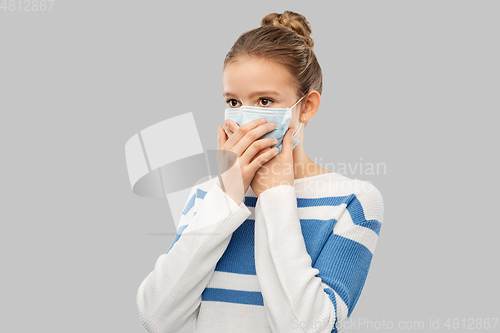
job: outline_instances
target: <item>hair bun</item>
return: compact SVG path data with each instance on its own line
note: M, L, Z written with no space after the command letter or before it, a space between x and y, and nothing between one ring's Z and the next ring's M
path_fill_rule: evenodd
M287 28L293 31L298 34L311 49L314 45L314 39L310 36L312 31L309 23L303 15L290 11L285 11L281 14L275 13L267 14L261 21L261 27L270 26L274 26Z

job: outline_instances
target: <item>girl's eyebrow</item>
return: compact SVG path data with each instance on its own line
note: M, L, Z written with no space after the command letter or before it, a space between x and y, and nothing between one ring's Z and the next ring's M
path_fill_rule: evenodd
M269 91L261 91L253 92L249 97L251 98L256 95L274 95L279 97L281 96L278 92L267 90ZM229 92L223 92L223 97L234 96L235 96L233 93Z

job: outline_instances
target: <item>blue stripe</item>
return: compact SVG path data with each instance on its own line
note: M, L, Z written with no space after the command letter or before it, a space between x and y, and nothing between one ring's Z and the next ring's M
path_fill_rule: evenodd
M257 197L251 197L245 196L244 199L244 204L248 207L256 207Z
M335 323L334 324L334 328L336 328L337 320L338 320L338 316L337 305L335 296L334 291L330 288L324 288L324 290L328 295L334 307L336 315Z
M321 206L338 206L342 204L348 205L352 200L356 199L356 196L353 194L346 196L325 197L313 198L297 198L297 207L303 208ZM257 202L258 197L251 197L245 196L244 200L244 204L248 207L255 207Z
M333 228L337 221L336 219L323 220L317 219L300 219L300 224L302 233L307 251L311 258L312 263L314 264L320 253L325 243L330 235L332 234Z
M220 271L238 274L256 275L255 260L255 220L251 219L247 219L234 231L226 249L216 265L215 270ZM316 219L300 219L300 225L307 252L310 256L313 264L316 261L325 243L331 234L336 221L335 219L324 220Z
M297 207L303 207L330 206L338 206L342 204L350 205L348 204L355 198L354 194L350 194L352 195L346 196L327 197L313 198L297 198Z
M184 225L180 227L179 227L177 231L173 241L170 247L167 252L167 254L180 237L182 233L184 230L188 225Z
M300 208L316 207L321 206L338 206L345 204L348 211L355 225L359 225L362 224L375 232L379 235L381 224L378 220L366 220L363 208L359 200L354 193L346 196L338 196L314 198L297 198L297 207ZM252 207L255 207L257 198L253 198L245 197L245 205Z
M379 235L381 227L381 223L376 220L369 220L364 223L363 226L368 228L372 230L378 235Z
M182 215L185 215L194 207L196 198L204 199L204 198L207 193L207 191L204 191L198 188L195 194L193 194L193 195L187 203L186 206L182 212Z
M366 221L364 212L360 202L357 198L355 194L351 194L346 196L311 198L297 198L297 207L302 208L322 206L338 206L344 204L346 204L348 210L353 220L354 224L358 225L365 222L370 222L375 220ZM194 207L196 198L204 199L207 193L207 192L198 188L195 194L191 197L183 211L182 214L185 215ZM257 197L252 197L244 196L244 204L248 207L255 207L258 199Z
M342 204L346 204L346 208L350 215L354 224L357 225L364 224L362 225L369 228L379 235L381 227L381 223L376 220L366 220L363 208L359 200L355 194L351 194L347 196L330 197L314 198L297 198L297 207L304 207L327 206L338 206Z
M372 259L372 253L362 244L335 234L332 234L327 241L314 265L319 271L318 276L337 293L348 307L348 317L354 308L358 300L366 280Z
M196 198L204 199L208 191L204 191L198 188L197 190L188 201L183 211L182 210L182 215L187 215L191 209L195 206ZM187 226L189 224L185 224L177 229L176 234L172 243L170 247L167 251L167 255L173 246L178 240L182 234L182 233ZM193 217L195 216L197 212L194 212Z
M354 193L347 196L326 197L314 198L297 198L297 207L302 208L322 206L338 206L344 204L346 204L348 210L352 218L354 224L358 225L364 223L377 221L375 220L366 220L362 206ZM207 192L200 189L197 189L196 193L191 197L182 213L185 216L194 207L196 198L204 199ZM255 207L258 199L257 197L252 197L244 196L244 204L248 207ZM371 229L378 233L376 230L381 228L375 227Z
M256 275L255 260L254 241L255 239L254 234L255 220L251 219L247 219L234 231L225 251L217 263L214 271L219 271L240 274Z
M261 292L247 291L235 290L216 288L205 288L202 294L202 301L212 301L233 303L244 304L257 305L264 306L263 299Z
M354 224L358 225L367 222L365 218L364 211L360 202L353 194L354 198L347 208Z

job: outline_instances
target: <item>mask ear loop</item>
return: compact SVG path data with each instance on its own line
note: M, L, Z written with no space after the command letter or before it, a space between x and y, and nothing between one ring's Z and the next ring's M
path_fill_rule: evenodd
M296 137L295 136L299 131L303 123L301 121L299 127L297 130L297 132L296 130L294 134L292 134L292 137Z
M300 129L303 123L299 120L300 124L299 127L296 132L292 134L292 137L295 137L296 133L298 133L298 132ZM297 101L290 109L294 109L292 108L295 107L305 96L305 95Z
M305 95L297 101L291 108L290 106L290 109L294 109L292 108L295 107L305 96Z

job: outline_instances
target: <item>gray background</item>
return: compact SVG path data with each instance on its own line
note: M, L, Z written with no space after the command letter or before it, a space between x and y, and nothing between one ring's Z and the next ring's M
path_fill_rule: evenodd
M131 191L123 151L127 140L142 129L176 115L193 112L205 149L216 149L217 127L222 125L225 105L221 89L222 61L239 34L256 27L267 13L291 10L304 14L312 26L316 54L323 69L324 87L320 109L306 130L305 151L319 163L386 163L385 174L345 173L349 177L372 181L383 194L385 205L384 221L368 280L351 319L362 318L374 322L423 321L428 329L429 320L440 320L441 330L449 317L461 320L499 317L498 219L498 125L500 73L498 1L282 1L170 3L163 1L55 1L51 12L0 11L0 91L2 159L2 231L1 235L2 289L2 332L145 332L138 316L135 300L137 288L172 242L174 227L166 199L138 197ZM182 145L182 134L174 144Z

